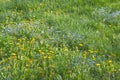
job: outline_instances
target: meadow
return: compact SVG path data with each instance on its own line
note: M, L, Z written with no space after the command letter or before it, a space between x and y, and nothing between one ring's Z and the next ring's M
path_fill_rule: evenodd
M0 0L0 80L120 80L120 0Z

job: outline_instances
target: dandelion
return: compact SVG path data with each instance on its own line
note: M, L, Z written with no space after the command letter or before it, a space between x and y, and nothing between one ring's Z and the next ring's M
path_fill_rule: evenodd
M98 67L102 64L97 63L96 66Z
M112 60L107 61L110 63L112 63Z
M44 55L45 54L42 50L38 50L40 54Z
M12 56L16 56L16 53L12 53Z
M54 51L50 51L51 54L54 54Z
M12 58L17 59L17 54L16 53L12 53L11 59Z
M48 59L51 59L51 56L48 56Z
M22 42L22 39L18 39L19 42Z
M47 56L42 57L45 59L46 59L49 57Z
M28 71L27 67L26 69L25 67L25 71Z
M87 50L91 53L94 53L94 51L92 50Z
M42 52L40 53L44 55L46 53Z

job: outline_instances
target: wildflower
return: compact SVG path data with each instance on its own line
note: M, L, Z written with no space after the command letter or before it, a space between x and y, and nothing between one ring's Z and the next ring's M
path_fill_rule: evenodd
M87 50L91 53L94 53L94 51L92 50Z
M50 51L51 54L54 54L54 51Z
M112 60L107 61L110 63L112 63Z
M18 39L19 42L22 42L22 39Z
M27 67L26 69L25 67L25 71L28 71Z
M42 57L45 59L46 59L49 57L47 56Z
M44 55L45 54L42 50L38 50L40 54Z
M51 59L51 56L48 56L48 59Z
M10 57L16 59L17 58L17 54L16 53L12 53L12 57ZM9 59L10 59L10 58L9 57Z
M41 54L46 54L43 52L41 52Z
M97 63L96 66L98 66L98 67L102 64Z
M12 56L16 56L16 53L12 53Z

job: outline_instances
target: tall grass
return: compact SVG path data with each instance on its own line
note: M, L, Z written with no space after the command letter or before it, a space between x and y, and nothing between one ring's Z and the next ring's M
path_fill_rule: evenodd
M91 0L57 0L59 1L53 0L3 0L5 1L0 0L0 80L119 80L120 76L120 60L119 56L120 48L120 36L119 32L120 26L120 8L119 4L120 4L119 0Z

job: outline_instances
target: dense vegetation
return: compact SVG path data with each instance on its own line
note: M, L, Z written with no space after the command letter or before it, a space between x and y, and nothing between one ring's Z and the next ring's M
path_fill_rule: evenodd
M0 80L119 80L120 78L120 0L0 0Z

